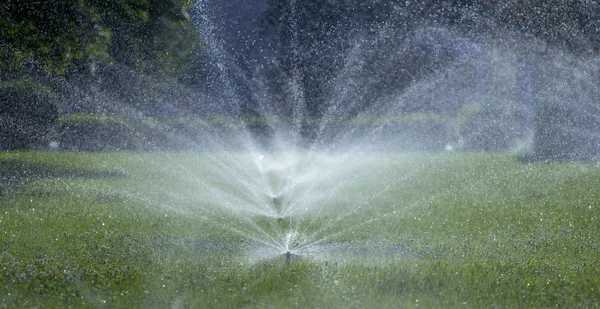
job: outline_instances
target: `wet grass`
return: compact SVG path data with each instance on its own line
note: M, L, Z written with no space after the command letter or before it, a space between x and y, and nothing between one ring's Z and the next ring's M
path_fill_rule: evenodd
M329 188L336 193L320 198L327 206L310 208L303 216L281 220L236 214L234 204L253 199L241 184L253 178L252 173L239 173L234 181L235 170L249 168L244 154L148 153L8 153L0 153L0 173L6 180L0 198L0 307L185 308L290 308L331 307L344 308L451 307L597 307L600 302L600 261L598 236L600 213L600 164L581 162L542 164L519 164L511 154L393 154L363 155L367 168L332 171L343 176L316 186L313 192ZM293 227L338 251L319 258L292 256L291 265L285 265L285 256L249 263L246 253L253 249L253 240L243 231L252 230L249 221L266 230ZM231 210L223 211L216 195L231 205Z

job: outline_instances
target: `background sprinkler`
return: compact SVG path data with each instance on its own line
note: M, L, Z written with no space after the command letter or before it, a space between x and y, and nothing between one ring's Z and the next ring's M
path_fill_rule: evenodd
M281 198L277 197L273 197L272 200L273 204L277 207L280 207L281 205Z
M283 201L282 197L278 196L272 198L272 202L275 209L279 212L281 212L282 208Z
M286 265L290 265L291 261L291 251L288 250L285 255L286 255Z

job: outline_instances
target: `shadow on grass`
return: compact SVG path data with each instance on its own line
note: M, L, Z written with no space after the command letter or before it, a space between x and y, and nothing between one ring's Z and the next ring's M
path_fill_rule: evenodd
M31 162L26 160L4 159L0 159L0 196L8 194L12 192L16 189L24 186L30 182L41 179L48 178L70 178L93 179L114 179L126 177L126 174L115 171L102 171L60 166L43 163Z

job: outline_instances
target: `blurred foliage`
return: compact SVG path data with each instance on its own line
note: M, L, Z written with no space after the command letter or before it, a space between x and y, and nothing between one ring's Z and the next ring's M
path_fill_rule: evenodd
M76 151L88 151L125 150L136 149L140 147L136 132L132 124L128 122L126 118L120 115L73 114L59 119L57 129L59 136L59 142L62 149Z
M536 112L534 119L534 133L536 137L533 144L534 157L529 158L533 161L551 162L556 161L587 160L598 160L600 157L600 139L597 132L600 128L600 122L597 117L600 113L600 107L598 104L585 107L545 102L545 104L539 103Z
M485 106L479 111L471 115L465 122L462 127L461 135L459 136L461 149L469 151L501 152L508 151L519 141L519 134L520 130L518 122L513 115L497 105Z
M74 114L70 114L62 117L58 120L58 124L70 122L95 121L118 122L122 122L127 120L125 116L121 115L107 115L97 114L79 113Z
M0 4L0 67L4 74L18 74L26 63L33 62L47 72L54 74L84 73L93 74L97 65L119 63L148 73L174 75L181 66L184 60L200 43L200 36L191 23L186 10L191 3L186 0L135 0L113 1L100 0L82 1L63 0L51 1L32 1L8 0Z
M200 46L200 38L199 34L191 22L187 9L192 3L188 0L139 0L117 1L94 0L89 3L102 12L101 22L112 30L112 39L110 43L110 53L115 61L133 68L137 68L147 73L158 73L162 75L174 76L183 65L186 59L194 50Z
M56 124L57 140L61 149L75 151L108 151L131 150L176 150L209 149L213 144L213 140L218 137L223 141L232 136L240 135L244 127L244 123L237 123L229 119L221 118L183 117L149 117L143 122L131 119L121 114L106 114L76 113L63 116L58 119Z
M470 118L477 114L481 112L482 106L480 103L475 102L467 104L462 106L457 115L453 120L452 118L452 123L455 128L457 137L462 138L465 133L466 128L465 128Z
M536 38L549 44L573 53L596 54L600 51L600 30L598 23L600 8L597 1L500 1L488 0L466 1L399 1L393 0L297 1L269 0L269 7L262 24L262 34L279 49L276 53L279 57L273 70L274 80L270 86L274 89L285 89L285 80L292 76L305 89L304 98L312 116L321 114L328 90L343 70L347 70L350 61L359 55L362 72L367 84L355 86L365 102L360 107L364 108L377 99L401 91L465 51L451 50L450 43L443 43L447 36L468 37L475 41L508 33L530 39ZM446 29L448 33L430 42L427 37L418 37L418 30L428 27ZM419 105L406 107L406 112L433 112L440 106ZM368 38L377 38L377 43L371 47ZM436 44L447 48L444 52L437 48ZM377 76L386 76L378 80Z
M58 97L51 89L33 81L5 82L0 87L0 148L13 149L25 148L37 145L43 142L49 132L58 116Z
M100 23L100 13L92 6L87 4L83 1L70 1L66 0L52 1L30 1L6 0L0 6L0 41L4 43L0 47L1 54L0 65L3 71L17 71L22 68L24 62L33 60L38 62L45 70L64 74L66 70L82 64L91 64L98 61L106 62L110 60L108 46L111 36L111 31Z

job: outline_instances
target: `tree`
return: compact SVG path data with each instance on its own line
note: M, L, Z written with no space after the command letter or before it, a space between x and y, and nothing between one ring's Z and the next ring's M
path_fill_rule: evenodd
M68 101L76 101L80 111L117 113L127 108L141 109L145 111L157 110L161 102L172 96L168 89L176 89L182 81L187 81L184 70L195 50L202 47L201 38L186 10L192 5L191 0L125 0L121 1L93 0L87 1L75 0L38 1L8 0L0 4L0 69L3 79L36 78L60 90L60 94ZM99 97L101 101L94 101L93 96ZM129 83L140 87L127 87ZM90 89L100 94L96 96ZM178 104L172 100L171 104Z
M112 38L109 45L109 52L115 62L129 67L138 69L146 73L172 76L176 76L191 53L201 45L199 33L191 22L187 9L191 4L191 0L139 0L117 1L91 0L90 4L103 13L100 19L101 24L110 29Z
M8 0L0 5L0 69L5 72L18 72L26 62L33 61L48 72L60 74L93 74L97 65L117 63L151 74L175 76L193 50L200 46L200 37L185 9L191 5L190 0L134 0L116 1L96 0L86 1L78 0L34 1Z
M54 1L34 1L6 0L0 6L0 46L0 51L3 55L0 59L0 69L5 72L18 73L28 61L34 61L40 67L49 72L63 74L69 69L73 69L77 65L90 65L96 62L108 62L111 58L108 52L108 45L110 38L110 30L100 23L100 15L95 8L85 4L85 1L60 0Z

